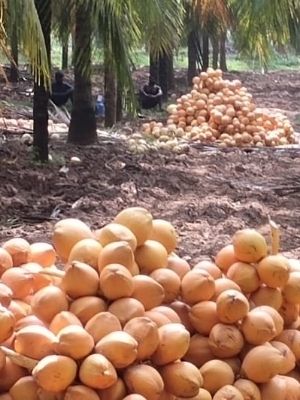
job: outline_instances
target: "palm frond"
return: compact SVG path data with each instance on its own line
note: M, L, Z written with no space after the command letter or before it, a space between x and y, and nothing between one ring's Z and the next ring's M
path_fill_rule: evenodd
M241 53L249 57L254 58L259 60L260 64L266 66L269 62L271 57L274 44L279 45L285 45L291 42L291 28L294 22L299 21L299 10L300 4L299 0L246 0L242 1L238 0L230 0L231 5L236 19L235 35L236 43Z
M50 85L50 68L43 34L40 22L35 5L34 0L0 0L0 48L9 60L10 59L8 38L5 33L17 25L20 32L23 32L20 36L20 41L21 49L25 56L29 59L36 82L40 83L42 77L46 85Z
M152 54L156 57L161 53L168 53L172 52L179 42L183 31L184 23L185 10L183 1L177 0L134 0L136 10L137 10L140 20L140 28L143 40L151 50Z

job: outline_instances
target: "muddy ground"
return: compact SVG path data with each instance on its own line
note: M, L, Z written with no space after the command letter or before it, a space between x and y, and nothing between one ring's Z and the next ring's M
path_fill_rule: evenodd
M176 226L180 239L178 253L189 258L194 262L206 256L213 256L222 246L230 241L230 236L238 229L245 227L258 228L268 235L268 215L281 225L283 250L300 258L300 149L261 149L253 151L221 150L196 145L188 154L178 155L154 152L143 155L132 155L120 142L110 141L86 148L79 148L68 145L62 140L52 142L50 150L54 161L46 167L32 162L31 150L10 136L0 147L0 243L13 236L22 236L31 241L50 240L52 226L58 218L77 217L97 228L110 221L117 212L127 206L138 205L148 208L155 217L167 219ZM246 73L229 75L242 79L254 96L258 106L280 109L288 114L300 132L299 104L300 92L300 72L278 72L265 75ZM83 161L79 164L69 164L70 156L78 156ZM60 170L65 164L69 171ZM181 85L178 92L183 90Z

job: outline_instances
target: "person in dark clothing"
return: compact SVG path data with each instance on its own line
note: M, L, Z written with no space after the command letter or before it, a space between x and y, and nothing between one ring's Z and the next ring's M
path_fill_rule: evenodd
M72 86L66 83L64 83L64 76L63 72L59 71L55 73L55 80L52 84L52 89L50 98L57 107L61 107L65 105L68 101L69 99L72 103L73 101L73 92L74 90Z
M158 106L160 111L162 111L162 99L163 95L161 87L160 87L150 76L149 83L145 85L144 86L139 92L139 99L140 107L143 109L151 109L157 106Z

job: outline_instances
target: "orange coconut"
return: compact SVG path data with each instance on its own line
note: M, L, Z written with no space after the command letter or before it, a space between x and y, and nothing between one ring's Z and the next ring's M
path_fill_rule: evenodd
M42 242L38 242L30 245L30 262L33 262L38 264L42 266L43 267L49 267L55 264L56 258L56 253L54 248L51 244Z
M68 260L70 252L76 243L84 239L93 238L93 234L88 226L83 222L77 219L70 218L68 219L64 219L55 224L52 239L55 249L59 257L65 262Z

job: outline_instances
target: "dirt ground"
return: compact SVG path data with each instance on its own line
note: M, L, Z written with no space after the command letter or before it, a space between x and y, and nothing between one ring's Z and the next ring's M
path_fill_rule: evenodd
M50 151L54 161L45 167L32 162L31 150L12 137L8 137L7 141L0 146L0 243L11 237L22 236L31 241L50 240L52 226L58 218L77 217L97 228L110 221L118 211L128 206L139 205L148 208L156 218L165 218L174 224L180 237L178 253L194 262L202 258L213 255L225 244L229 242L232 234L239 228L254 227L268 235L268 215L281 226L283 250L296 257L300 257L300 149L259 149L254 151L228 150L217 150L199 145L192 148L188 154L178 155L154 152L143 155L132 155L120 142L108 141L86 148L79 148L68 145L62 140L51 142ZM300 131L300 121L298 112L300 93L300 72L283 72L264 75L248 73L229 75L241 79L253 94L258 106L276 108L286 112L294 123L296 130ZM71 165L69 161L72 156L80 157L81 163ZM61 166L66 166L68 170L62 171Z

